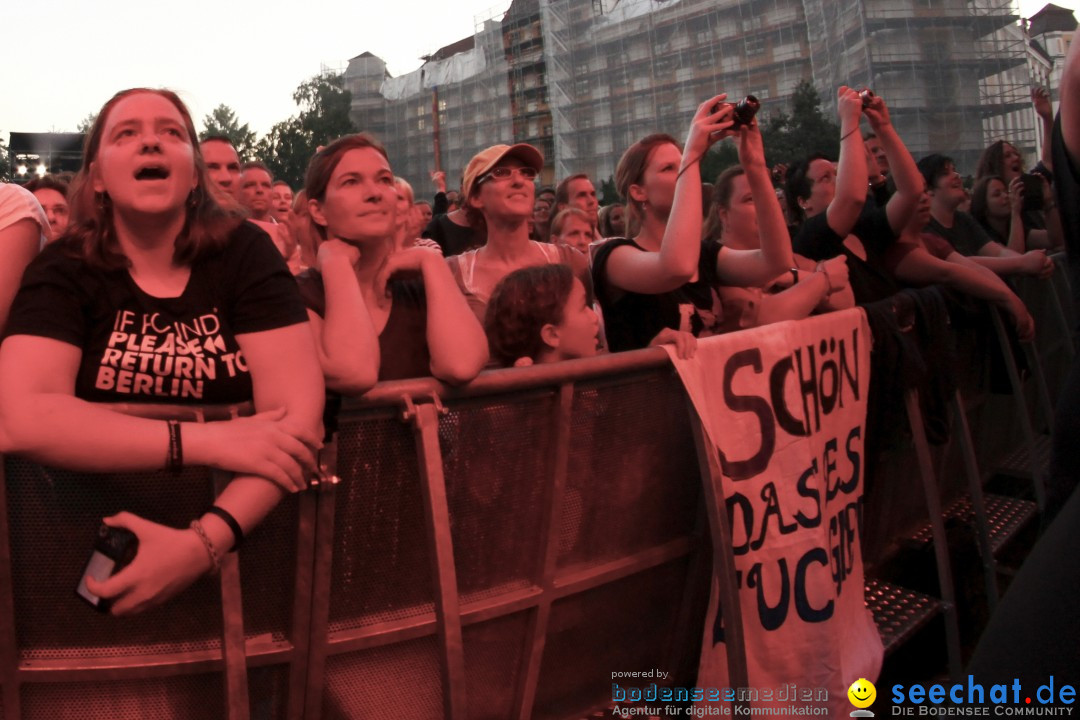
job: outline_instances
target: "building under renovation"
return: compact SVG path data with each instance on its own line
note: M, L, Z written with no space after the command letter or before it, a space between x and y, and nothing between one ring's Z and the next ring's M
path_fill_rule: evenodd
M963 170L972 171L980 151L994 138L1005 137L1031 156L1037 143L1029 94L1028 43L1012 0L515 0L502 18L479 22L475 35L431 54L419 70L390 78L382 61L368 52L350 61L345 79L352 94L353 121L383 138L397 173L419 180L437 166L458 179L471 154L496 142L529 142L542 149L547 160L544 184L580 171L602 179L612 175L622 150L644 135L662 130L681 138L699 102L722 90L733 100L752 93L762 101L764 115L785 108L797 83L808 78L820 92L830 113L837 86L871 87L888 100L894 123L916 158L934 150L949 153Z

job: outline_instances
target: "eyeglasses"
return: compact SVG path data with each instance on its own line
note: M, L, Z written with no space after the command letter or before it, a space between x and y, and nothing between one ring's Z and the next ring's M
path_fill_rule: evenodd
M489 179L493 178L501 181L510 179L512 175L516 174L525 180L531 182L535 180L539 173L535 168L529 167L510 167L502 166L494 168L478 180L477 184L482 183Z

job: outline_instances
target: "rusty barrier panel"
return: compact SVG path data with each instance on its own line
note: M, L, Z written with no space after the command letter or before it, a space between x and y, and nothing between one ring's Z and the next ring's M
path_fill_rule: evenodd
M204 468L186 468L181 474L155 473L93 474L50 469L17 457L4 457L0 505L0 660L1 718L55 720L68 717L112 719L285 717L291 694L302 700L307 654L311 552L302 535L313 536L314 498L288 497L261 523L237 556L226 556L220 577L204 577L166 604L134 616L119 618L96 611L76 596L75 589L92 551L101 518L123 510L171 527L183 527L203 513L228 478Z
M610 703L611 673L654 666L672 673L672 682L693 681L707 588L700 475L684 390L661 352L647 352L612 364L568 363L556 370L487 373L467 389L446 389L431 381L390 383L361 400L346 403L339 420L335 489L320 494L320 518L333 517L332 549L325 568L316 563L315 580L315 624L307 702L308 717L483 718L563 718Z
M172 602L133 617L117 618L97 612L75 596L75 587L84 570L102 518L124 509L165 525L182 527L199 514L212 496L209 472L190 468L178 476L146 474L93 475L48 469L12 456L4 462L14 618L12 635L2 639L10 648L4 673L4 709L19 709L22 718L50 719L78 710L84 718L162 718L198 715L207 708L225 708L222 654L223 618L214 581L204 577Z
M668 673L671 684L690 685L694 680L711 567L729 567L730 537L712 538L702 505L702 478L717 474L701 450L685 392L663 351L656 348L549 365L486 372L465 388L449 388L431 379L386 383L343 405L337 436L322 454L327 480L297 497L288 498L260 525L218 578L204 578L162 607L122 620L92 611L74 593L102 517L123 509L177 528L202 512L225 480L202 468L188 468L179 477L162 473L90 474L54 470L14 457L4 458L0 505L0 719L227 717L231 718L572 718L609 703L612 673L655 668ZM865 513L879 553L926 519L925 501L912 492L910 448L900 446L880 467ZM962 403L993 393L986 347L972 332L959 332ZM965 488L958 477L939 488L945 502ZM986 412L974 425L1004 425L999 414ZM947 444L931 459L936 466L948 462ZM148 408L166 418L177 408ZM975 442L974 449L998 448L999 443ZM197 413L194 420L231 416Z
M179 477L158 472L95 475L50 469L16 457L4 458L0 516L0 718L315 718L321 717L480 718L568 718L610 703L612 673L655 667L669 673L670 684L693 684L713 556L702 500L702 474L685 392L660 349L537 368L489 372L466 388L448 389L431 380L386 384L344 407L337 436L323 453L327 479L309 492L287 499L257 528L217 578L203 578L170 602L138 616L116 619L87 608L74 594L102 517L124 509L172 527L183 527L203 511L226 480L205 469L188 468ZM155 417L169 417L171 408L155 408Z

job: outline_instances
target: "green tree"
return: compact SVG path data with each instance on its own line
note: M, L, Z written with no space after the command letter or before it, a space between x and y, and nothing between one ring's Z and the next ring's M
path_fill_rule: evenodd
M268 133L259 140L255 153L270 169L276 179L285 181L293 188L299 188L303 186L306 169L311 156L316 152L318 146L312 144L311 136L303 130L299 118L293 117L275 124Z
M11 181L11 171L9 153L5 143L2 137L0 137L0 181Z
M77 126L76 132L83 133L89 133L93 125L97 118L97 113L91 112L81 120Z
M803 80L796 86L791 99L791 114L781 111L771 116L762 128L767 163L771 166L777 163L790 163L816 151L836 159L839 152L839 125L824 114L821 108L822 101L818 92L809 81Z
M357 131L349 116L351 94L344 86L344 74L326 72L315 76L301 84L293 94L293 99L301 110L299 118L305 131L309 132L317 145L325 145L343 136Z
M739 163L737 144L734 138L728 138L716 144L707 152L700 165L701 178L703 182L714 183L719 175L726 169ZM702 198L705 203L709 202L711 198Z
M293 187L301 187L309 160L320 146L325 146L337 138L357 131L349 117L351 94L344 88L344 74L324 72L310 78L299 86L293 94L293 98L300 110L299 114L276 124L257 144L256 155L269 166L276 178L287 182Z
M256 147L256 134L249 127L247 123L241 125L233 110L225 104L221 104L205 117L203 123L205 129L200 135L200 140L210 136L223 136L228 138L242 161L251 160Z

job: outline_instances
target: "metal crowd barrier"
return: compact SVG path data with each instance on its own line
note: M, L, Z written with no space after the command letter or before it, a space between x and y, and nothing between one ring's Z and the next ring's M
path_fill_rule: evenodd
M717 459L664 352L656 348L551 365L486 372L466 388L449 388L429 379L386 383L341 407L336 434L322 454L325 480L310 491L286 499L225 563L219 578L205 578L163 606L127 619L98 614L74 594L102 517L123 509L178 528L202 512L228 477L197 467L176 476L160 473L93 475L49 469L16 457L4 457L0 491L0 720L87 718L451 718L577 718L610 702L611 672L655 667L670 672L672 685L693 685L711 574L720 578L731 687L747 685L729 528L717 501L721 480ZM916 399L905 397L914 442L907 461L884 464L865 517L865 531L903 537L929 517L941 583L950 585L943 523L957 494L924 438ZM936 612L945 612L955 672L955 616L950 588L938 589L945 605L932 607L927 595L905 606L898 588L868 573L868 598L891 650ZM966 472L957 487L971 496L982 545L989 549L980 473L959 393L953 404ZM925 492L910 492L916 468Z
M98 613L75 596L74 588L88 561L101 518L124 509L168 526L181 527L202 513L229 476L203 468L188 468L178 475L160 473L90 474L50 469L17 457L4 457L0 509L0 718L107 718L284 717L290 690L302 689L307 667L307 619L310 613L310 578L315 496L287 497L251 537L240 554L226 556L219 578L204 577L171 602L135 616L120 618ZM154 408L158 416L175 415L177 408Z
M531 369L488 372L465 389L448 389L429 379L385 384L342 408L334 441L323 451L326 479L316 489L288 499L265 520L216 578L206 578L161 607L127 619L100 615L74 596L101 517L123 509L178 528L202 512L226 478L197 467L175 476L160 473L93 475L48 469L16 457L5 458L0 510L0 720L59 718L572 718L610 702L611 672L656 666L686 687L695 677L712 561L733 578L729 533L710 534L703 498L720 485L713 453L704 451L688 400L663 351L655 349ZM733 681L746 676L737 632L729 641ZM723 602L728 628L739 615L733 580Z

